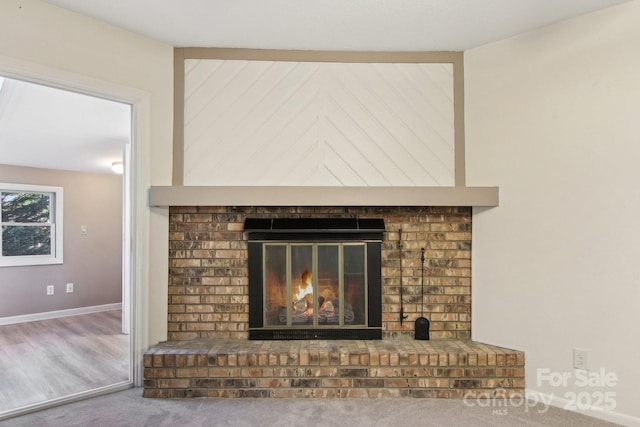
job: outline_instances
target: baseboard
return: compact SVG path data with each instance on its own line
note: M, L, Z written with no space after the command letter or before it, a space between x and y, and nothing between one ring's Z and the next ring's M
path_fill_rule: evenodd
M609 410L606 410L596 406L591 406L579 409L577 409L575 403L561 397L544 393L529 389L527 389L526 394L527 398L536 402L542 402L561 409L571 411L602 420L625 426L636 427L640 426L640 418Z
M103 305L84 307L62 310L38 313L8 317L0 318L0 326L27 322L31 322L45 320L60 318L79 315L95 313L114 310L122 310L122 303L112 303Z

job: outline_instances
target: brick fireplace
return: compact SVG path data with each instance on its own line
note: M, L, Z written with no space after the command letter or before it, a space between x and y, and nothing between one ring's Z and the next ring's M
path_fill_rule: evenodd
M275 398L424 397L454 398L471 397L505 397L524 394L524 352L471 341L471 207L277 207L171 206L169 231L168 341L152 346L144 355L144 397L271 397ZM383 221L385 230L380 245L381 339L340 339L250 340L249 239L244 227L247 218L312 219L316 218L373 219ZM414 340L414 324L423 311L430 322L430 340ZM420 257L425 248L424 277ZM401 320L401 310L407 317ZM421 286L424 281L424 300Z
M151 346L144 355L145 397L449 397L506 395L524 392L524 353L471 341L471 269L472 207L498 207L498 187L468 187L465 182L463 54L459 53L322 53L268 52L176 49L176 98L172 185L150 187L150 206L169 207L168 341ZM375 220L384 223L375 247L357 248L354 252L369 265L369 254L377 252L377 285L357 281L361 269L343 264L346 251L344 235L334 241L296 239L257 249L245 226L247 220ZM236 75L241 81L222 96L209 85L222 82L216 70L241 68L258 71L267 61L274 61L267 79L255 71ZM320 254L327 244L338 260L338 274L328 274ZM288 71L288 67L332 77L311 79L301 92L298 78ZM344 85L358 85L357 96L333 105L323 101L343 92ZM251 276L256 263L262 285L255 304ZM415 333L416 320L423 315L430 321L429 335ZM282 104L293 94L314 94L314 101ZM387 80L403 82L416 63L416 71L406 85L387 84ZM268 267L262 259L273 256L284 269ZM366 329L376 335L350 336L354 329ZM375 78L355 81L352 76L365 72ZM306 266L298 267L291 259L306 256ZM397 120L398 105L410 122ZM250 254L262 250L257 262ZM272 337L259 334L276 329ZM241 147L244 156L232 156ZM369 239L348 245L364 245Z
M245 218L372 218L384 220L386 231L383 236L381 255L382 338L412 337L415 318L419 316L422 307L421 294L421 248L425 248L424 310L431 323L431 339L471 339L471 208L460 207L214 207L170 207L169 300L169 340L185 340L201 338L249 338L249 318L248 241L244 229ZM402 276L403 311L409 317L400 323L400 280ZM399 269L401 257L398 232L402 228L402 275Z

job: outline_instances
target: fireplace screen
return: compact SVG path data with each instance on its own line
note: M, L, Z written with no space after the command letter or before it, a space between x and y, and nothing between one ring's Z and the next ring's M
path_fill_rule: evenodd
M367 296L365 291L366 275L365 243L310 244L304 243L279 244L264 245L264 276L265 326L287 326L306 325L363 326L367 324L366 301Z
M267 231L248 220L244 228L249 234L249 277L250 339L301 339L324 338L378 339L381 334L381 275L380 271L381 231L372 232L371 228L351 230L335 229L336 219L332 221L333 228L323 229L319 225L328 225L324 221L314 222L311 230L307 219L304 228L296 228L296 220L286 220L286 231L274 232L272 223Z

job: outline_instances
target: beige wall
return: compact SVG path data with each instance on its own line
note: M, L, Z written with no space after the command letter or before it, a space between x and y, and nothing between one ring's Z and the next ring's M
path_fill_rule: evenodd
M122 302L122 177L118 175L94 174L0 165L0 182L58 186L63 188L64 226L64 263L55 265L8 267L0 268L0 318ZM55 292L53 296L46 296L46 285L54 285ZM66 294L66 283L74 283L74 293ZM80 225L88 226L88 235L80 235Z
M465 52L467 181L471 185L500 185L500 207L489 209L475 209L473 245L473 339L526 351L528 389L554 396L556 405L564 406L567 391L588 394L582 399L596 401L598 389L576 387L572 356L573 347L588 349L590 370L597 373L600 368L618 375L617 386L605 389L615 393L616 408L613 415L618 422L640 422L637 387L640 377L636 356L640 353L638 330L640 323L640 250L639 193L640 126L637 114L640 109L640 1L635 1ZM537 382L538 368L572 375L565 388L551 386L548 381Z
M65 82L68 86L103 95L111 94L118 100L135 101L134 170L135 212L134 223L137 245L134 249L135 257L134 273L140 282L141 292L137 297L137 305L148 311L149 315L143 321L149 325L143 332L142 342L154 343L166 338L166 292L167 275L168 215L165 208L149 209L146 191L150 185L169 185L171 180L173 56L172 47L36 0L8 0L0 2L0 72L8 70L47 81L51 79Z

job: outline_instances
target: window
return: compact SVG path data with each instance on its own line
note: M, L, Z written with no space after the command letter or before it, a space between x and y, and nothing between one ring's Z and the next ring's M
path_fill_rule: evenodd
M59 264L63 262L63 189L59 187L0 183L1 230L0 247L0 267L53 264Z

